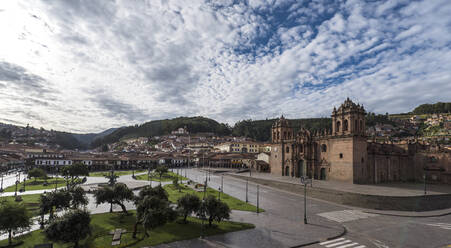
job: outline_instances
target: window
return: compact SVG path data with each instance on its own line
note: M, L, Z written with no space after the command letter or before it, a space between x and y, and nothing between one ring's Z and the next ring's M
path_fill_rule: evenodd
M339 155L340 160L341 159L343 158L343 154L341 152Z
M289 147L287 145L286 149L286 153L289 153Z
M327 148L326 144L322 144L321 147L321 151L323 152L327 152Z
M337 121L336 124L336 132L340 132L340 128L341 124L340 121Z
M348 120L345 120L344 123L343 127L343 131L348 131Z
M361 119L360 121L360 126L359 124L360 131L365 131L363 130L364 126L363 128L363 123Z
M358 121L356 120L355 119L354 130L354 131L358 131L359 129L358 125Z
M364 158L362 156L361 161L361 163L364 163Z

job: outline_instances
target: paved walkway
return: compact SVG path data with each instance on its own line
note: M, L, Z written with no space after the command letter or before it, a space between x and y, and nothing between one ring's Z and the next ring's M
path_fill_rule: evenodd
M424 195L424 184L418 183L385 183L370 185L355 184L333 181L313 180L313 187L329 189L347 192L371 195L396 196L415 196ZM274 174L264 173L252 172L250 177L289 183L300 184L300 178L285 177L273 175ZM427 195L451 194L451 185L437 185L431 184L427 186ZM232 173L240 176L249 177L249 173Z

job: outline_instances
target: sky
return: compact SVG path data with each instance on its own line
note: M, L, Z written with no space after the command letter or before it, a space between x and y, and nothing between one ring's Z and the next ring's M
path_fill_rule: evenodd
M260 0L237 1L227 0L160 0L134 0L100 1L84 0L58 1L21 0L17 1L0 1L0 122L81 133L102 131L109 128L143 123L147 121L182 116L203 116L233 125L237 120L274 118L282 114L288 118L326 117L348 97L357 103L363 104L367 111L379 113L398 113L410 111L419 104L451 100L451 0L340 1Z

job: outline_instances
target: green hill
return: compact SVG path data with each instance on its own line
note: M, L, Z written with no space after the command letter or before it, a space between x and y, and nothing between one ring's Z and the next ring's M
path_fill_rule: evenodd
M413 110L412 113L413 114L419 115L422 114L430 114L447 113L451 113L451 102L438 102L434 104L424 104L420 105Z
M226 124L216 122L218 121L203 117L179 117L174 119L156 120L139 125L124 127L116 130L110 134L95 140L92 143L92 147L98 147L102 145L116 142L124 138L143 137L159 136L169 134L176 129L186 127L190 133L211 132L220 135L230 135L232 129Z

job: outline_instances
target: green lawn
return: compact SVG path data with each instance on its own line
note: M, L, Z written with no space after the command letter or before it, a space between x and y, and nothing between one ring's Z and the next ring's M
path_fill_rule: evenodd
M47 180L41 179L36 179L38 180L33 179L29 179L26 181L26 185L25 190L28 191L35 190L50 189L54 189L55 187L55 181L57 180L58 187L61 187L66 186L66 180L63 178L56 178L58 179L52 178L48 178ZM17 186L13 185L7 188L6 187L5 192L14 192L16 187ZM23 182L22 180L20 184L18 184L17 189L18 191L23 188ZM47 182L47 186L43 186L45 182ZM78 180L81 181L81 179Z
M90 172L89 175L91 177L104 177L111 174L111 171L102 171L100 172ZM120 176L126 175L130 175L133 174L133 170L129 170L125 171L114 171L115 175ZM148 171L146 170L140 169L142 170L135 170L134 172L135 174L140 173Z
M221 193L221 201L227 203L231 210L236 210L256 212L257 211L256 206L250 204L240 200L227 194ZM163 187L168 193L170 202L176 203L179 198L188 193L192 193L195 194L202 199L205 193L196 191L186 186L182 186L181 192L177 189L176 189L174 185L170 184ZM215 196L217 199L219 196L219 191L208 187L207 190L207 194ZM259 207L259 211L261 212L265 211Z
M30 195L23 195L21 196L23 201L20 202L20 204L24 204L25 206L30 212L33 216L38 216L39 214L39 210L40 194L34 194ZM3 197L0 197L0 204L4 201L14 202L15 201L15 197L13 196L7 196Z
M174 173L169 171L169 172L162 176L161 181L164 182L171 182L177 177L177 173ZM153 172L152 171L151 176L152 181L156 181L159 182L160 180L159 176L157 173ZM136 179L139 180L144 180L148 181L149 179L148 175L146 174L142 175L136 176ZM187 178L180 175L178 176L180 180L188 180Z
M129 211L133 214L127 216L116 213L107 213L91 215L91 221L92 235L81 242L79 247L111 247L112 235L107 234L112 230L119 228L126 229L127 233L123 234L121 240L121 246L116 247L137 247L150 246L182 240L197 238L200 236L202 228L200 219L189 217L189 224L180 224L176 222L170 223L150 231L150 237L143 239L142 229L139 225L137 239L132 238L133 227L135 220L134 211ZM207 236L248 229L254 228L254 225L250 224L224 221L219 223L213 223L218 226L205 229L205 235ZM37 230L13 240L23 240L24 244L16 247L34 247L34 245L44 243L51 243L45 237L41 230ZM53 243L55 248L66 247L73 247L72 244ZM2 240L0 245L6 245L8 240Z

